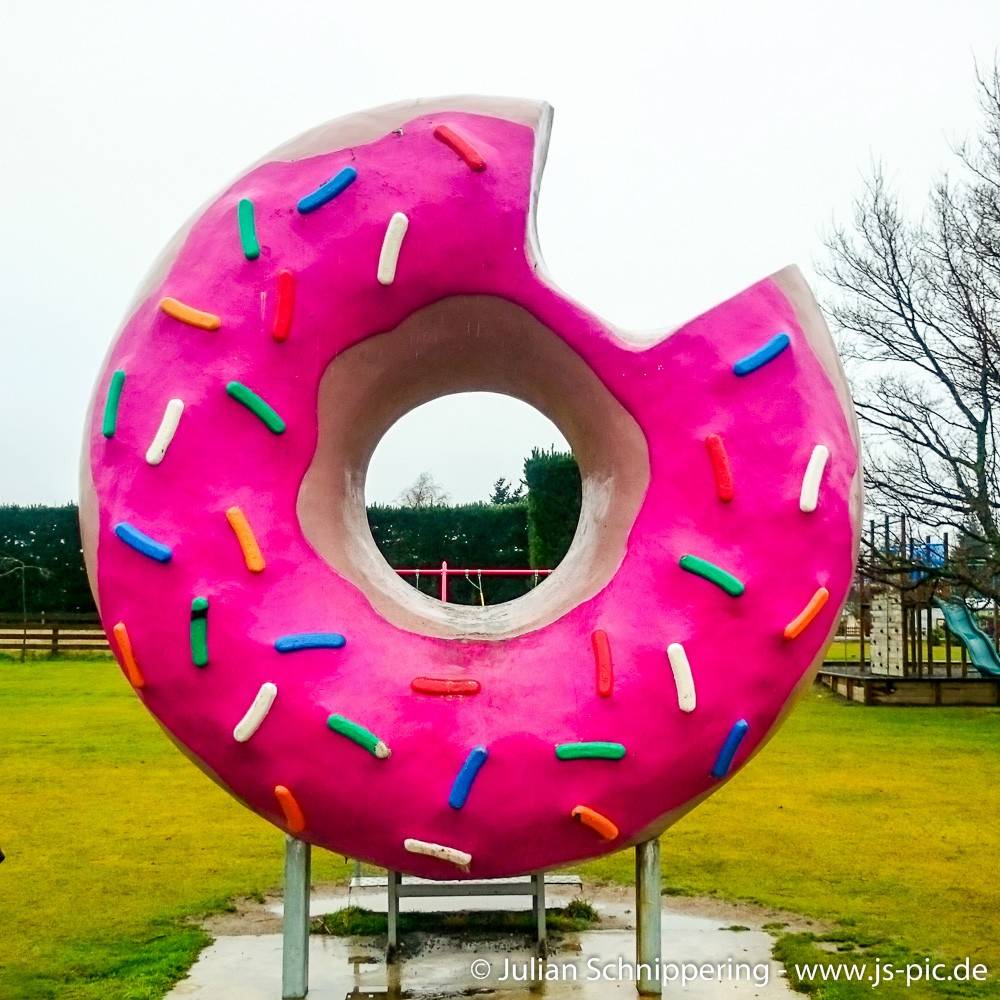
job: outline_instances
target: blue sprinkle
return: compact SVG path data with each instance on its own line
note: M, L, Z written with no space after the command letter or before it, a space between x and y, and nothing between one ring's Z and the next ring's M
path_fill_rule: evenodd
M277 639L274 644L276 650L283 653L311 649L323 648L338 649L343 647L346 643L345 637L341 634L333 632L316 632L314 633L300 633L283 636Z
M785 332L777 334L755 351L736 362L733 366L734 373L738 376L746 376L771 361L789 346L790 338Z
M485 746L480 745L472 749L454 781L450 794L448 802L453 809L460 809L465 805L471 789L472 783L488 757L488 752Z
M332 178L308 195L300 199L297 204L297 208L300 213L308 213L322 206L344 191L357 178L357 172L355 168L348 166L342 169Z
M719 779L724 778L729 772L734 757L749 728L749 724L741 718L733 726L719 754L711 772L712 777Z
M156 541L127 522L120 522L114 526L114 533L128 545L141 554L162 563L168 562L172 556L172 550L167 546Z

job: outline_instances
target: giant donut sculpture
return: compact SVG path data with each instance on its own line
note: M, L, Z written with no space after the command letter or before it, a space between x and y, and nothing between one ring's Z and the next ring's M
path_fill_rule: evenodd
M621 332L562 295L545 273L534 234L534 207L551 122L548 106L518 101L463 98L391 106L324 125L272 153L232 184L179 233L143 285L100 375L86 435L81 509L85 552L101 615L124 673L146 706L200 767L251 808L292 835L346 855L428 878L498 877L542 869L625 848L662 831L747 763L814 675L852 581L860 523L859 446L846 384L824 323L798 271L787 268L668 334L639 337ZM521 398L553 418L572 445L584 478L581 521L568 556L547 581L518 601L485 609L441 604L402 582L379 556L367 527L363 492L368 459L387 427L413 407L449 392L491 390Z

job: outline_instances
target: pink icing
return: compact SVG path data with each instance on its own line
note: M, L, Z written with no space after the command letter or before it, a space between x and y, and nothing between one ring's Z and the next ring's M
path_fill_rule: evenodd
M709 772L734 722L744 718L751 727L735 758L734 771L760 746L825 644L850 585L854 558L856 445L834 387L779 286L766 279L642 351L628 344L537 275L527 244L534 130L500 118L454 112L420 117L375 142L294 162L267 162L236 182L196 222L165 277L125 324L98 385L88 450L99 508L98 593L106 629L125 621L146 682L139 698L202 767L264 818L285 825L273 788L291 788L307 820L303 838L338 852L434 879L463 875L447 863L404 851L407 836L470 852L470 877L494 877L548 867L619 849L720 785ZM546 627L500 642L460 642L407 633L385 622L356 588L336 574L307 544L296 517L296 494L316 447L319 378L336 354L443 297L471 293L496 295L523 306L579 353L639 424L648 441L652 477L619 571L605 589ZM413 676L453 676L455 663L470 665L483 690L473 698L416 696L409 687ZM395 210L410 216L394 285L379 286L374 273L386 224ZM224 392L232 378L251 386L283 416L288 431L275 437ZM268 565L261 575L248 573L223 512L241 505L256 533ZM746 594L735 599L677 566L685 552L708 558L746 581ZM292 336L279 345L270 336L278 269L297 275ZM620 740L629 750L623 761L558 761L553 744L578 740ZM681 713L664 648L681 641L692 663L699 707ZM724 437L737 488L733 502L718 502L703 439L712 432ZM392 757L380 761L324 725L332 711L358 721L390 744ZM142 460L169 398L184 399L184 416L162 466ZM817 442L831 449L818 511L799 512L801 475ZM249 743L235 743L231 733L265 680L280 690L270 714ZM187 639L191 598L209 596L209 667L193 667ZM462 810L447 806L449 788L470 749L479 743L491 754ZM358 170L358 180L330 204L303 216L294 204L348 163ZM281 655L272 646L279 635L309 631L343 631L346 648ZM616 667L613 698L597 698L590 634L597 627L609 633ZM747 378L733 376L732 364L781 330L792 336L789 350ZM174 549L172 561L162 566L128 548L112 532L124 520ZM222 329L210 333L179 323L157 309L165 294L222 317ZM442 121L462 131L489 164L482 173L471 171L431 133ZM245 261L236 231L236 203L245 196L254 202L262 256ZM116 435L108 441L101 434L101 409L112 371L127 371ZM832 598L801 638L786 642L781 631L821 585ZM569 816L582 803L615 821L621 837L607 843Z

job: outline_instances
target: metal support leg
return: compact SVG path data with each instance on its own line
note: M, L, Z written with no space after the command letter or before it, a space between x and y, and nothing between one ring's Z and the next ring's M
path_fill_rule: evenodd
M387 874L388 903L387 908L388 923L387 930L387 945L386 954L387 962L395 961L398 948L399 929L399 895L398 890L402 876L399 872L390 870Z
M635 851L636 867L636 909L637 917L636 940L636 957L640 968L636 986L640 995L661 995L662 984L659 974L661 963L661 872L659 839L653 839L636 845Z
M535 923L537 952L539 957L544 959L548 954L547 943L546 908L545 887L545 872L532 873L532 911Z
M282 1000L301 1000L308 995L309 921L311 877L311 844L286 835L284 870L283 958L282 973Z

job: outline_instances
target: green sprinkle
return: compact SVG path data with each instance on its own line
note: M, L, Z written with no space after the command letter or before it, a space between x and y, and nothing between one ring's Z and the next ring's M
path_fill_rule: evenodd
M125 380L125 370L118 369L113 374L107 393L103 418L102 431L104 438L110 438L114 436L116 429L119 404Z
M275 410L270 407L260 396L238 381L231 381L226 385L226 390L230 397L241 403L263 422L274 434L282 434L286 427L285 423Z
M260 246L256 235L253 202L244 198L238 203L238 220L240 237L243 251L247 260L256 260L260 254Z
M620 760L626 755L626 749L623 744L615 742L592 741L588 742L570 742L556 745L555 750L557 758L561 760L596 759Z
M683 555L680 560L680 567L715 584L728 594L735 597L741 596L745 590L745 585L736 577L710 562L699 557L691 555Z
M330 729L348 738L380 759L387 758L390 754L389 747L374 734L364 727L338 714L333 714L327 719L327 724Z
M204 667L208 662L207 637L207 620L208 602L207 598L198 596L191 602L190 639L192 662L199 667Z

